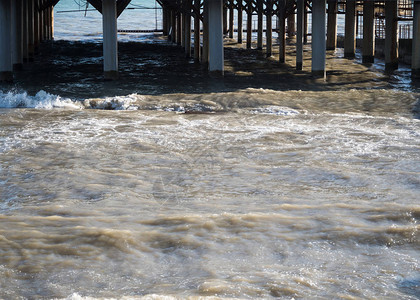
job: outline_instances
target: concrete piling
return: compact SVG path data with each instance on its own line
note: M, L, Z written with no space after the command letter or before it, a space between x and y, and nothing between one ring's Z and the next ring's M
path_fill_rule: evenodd
M271 57L272 55L272 11L273 7L272 0L266 0L266 55L267 57Z
M253 11L252 0L246 0L247 2L247 36L246 47L247 49L251 49L252 45L252 17Z
M319 0L313 2L312 7L312 74L315 76L325 78L326 52L326 13L326 0Z
M13 70L21 70L23 67L23 13L22 0L12 0L12 26L11 30L12 30L11 34L12 38L12 50Z
M242 0L239 0L237 3L237 21L238 25L237 32L237 42L240 44L242 44L243 40L243 9Z
M0 81L7 82L13 81L13 74L12 51L12 14L12 0L0 0L0 40L1 38L0 47Z
M262 50L263 46L263 0L256 0L257 4L257 50Z
M297 26L296 47L296 68L298 71L302 70L303 66L303 44L304 40L303 36L304 34L304 30L303 25L304 27L305 7L304 9L305 4L305 0L297 0Z
M286 0L279 0L278 3L278 27L279 47L279 62L281 63L285 63L286 51L286 30L285 26L286 18Z
M356 43L356 25L355 21L356 13L356 0L346 0L345 21L345 27L344 50L344 57L351 59L355 57Z
M204 0L208 2L208 21L210 30L209 31L209 69L210 73L216 76L223 76L224 70L224 61L223 38L223 0Z
M375 5L374 1L364 1L363 6L363 30L362 53L362 63L374 63L375 45L375 24L374 20L375 9L374 5Z
M326 49L329 50L335 50L337 45L337 7L338 5L336 0L328 0L328 8L327 15L328 13L327 24L327 36Z
M388 72L398 68L398 4L397 0L389 0L385 2L385 55L385 68Z
M104 73L105 79L109 80L118 79L118 53L117 30L117 17L116 0L103 0L102 5L103 27L103 44L104 66Z
M413 32L412 53L412 66L411 64L412 72L412 76L418 78L420 78L420 1L414 1L413 14Z

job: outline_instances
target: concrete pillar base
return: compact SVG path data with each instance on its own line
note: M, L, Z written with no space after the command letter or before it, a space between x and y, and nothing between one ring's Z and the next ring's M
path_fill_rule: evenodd
M372 56L368 55L370 56L362 56L362 63L369 64L374 63L374 56Z
M325 79L326 77L326 72L323 70L312 70L311 73L312 76L316 78L321 78Z
M0 82L13 82L13 72L5 71L4 72L0 72Z
M353 52L349 52L351 53L344 53L344 58L349 59L354 59L355 57L355 53Z
M387 72L396 70L397 68L398 70L398 62L389 62L391 63L386 63L385 65L385 69Z
M13 65L13 70L18 71L24 70L23 69L23 63L18 63Z
M104 77L106 81L115 80L117 80L119 77L119 72L117 71L104 71Z
M214 71L209 71L209 76L213 78L223 78L224 76L224 71L216 70Z
M411 73L412 78L416 79L420 79L420 69L415 69L415 70L413 69Z

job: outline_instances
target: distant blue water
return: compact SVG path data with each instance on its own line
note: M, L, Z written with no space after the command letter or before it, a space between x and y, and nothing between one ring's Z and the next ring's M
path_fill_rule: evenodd
M55 7L55 40L65 40L98 41L102 40L102 15L97 11L87 11L85 16L84 7L79 7L77 0L61 0ZM118 29L123 30L150 30L162 28L162 11L160 5L152 0L132 0L128 7L118 18ZM139 38L139 34L119 34L119 41L130 40L135 40ZM67 12L81 9L81 12ZM157 8L155 9L140 9L145 7L148 8ZM88 9L94 9L90 4Z

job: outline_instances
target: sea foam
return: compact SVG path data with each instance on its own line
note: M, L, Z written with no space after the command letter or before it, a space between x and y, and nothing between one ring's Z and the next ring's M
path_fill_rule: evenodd
M59 108L76 109L80 109L84 107L77 101L75 101L45 92L46 91L40 90L35 96L31 96L24 92L20 93L9 91L5 93L0 90L0 108L24 108L47 109Z

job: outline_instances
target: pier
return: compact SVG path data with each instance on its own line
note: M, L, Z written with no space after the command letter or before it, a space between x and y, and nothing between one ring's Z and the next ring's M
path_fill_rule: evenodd
M264 52L267 58L272 56L274 47L278 47L278 69L286 61L286 39L295 39L295 52L296 70L302 70L304 44L311 43L311 72L315 77L326 78L326 51L335 50L338 44L337 19L338 14L345 14L344 44L344 58L355 59L357 40L359 35L363 63L369 64L375 61L376 46L381 45L387 72L398 68L400 58L399 52L402 29L407 32L410 62L413 77L420 77L420 1L402 0L373 1L335 0L157 0L162 10L162 32L169 40L183 48L186 57L208 66L209 73L220 78L224 73L224 39L234 40L239 45L243 44L247 49ZM54 39L54 7L60 0L0 0L0 81L13 82L13 73L23 68L35 59L41 42ZM113 80L118 78L118 33L117 24L118 18L132 0L88 0L88 3L102 14L103 24L103 71L105 80Z

